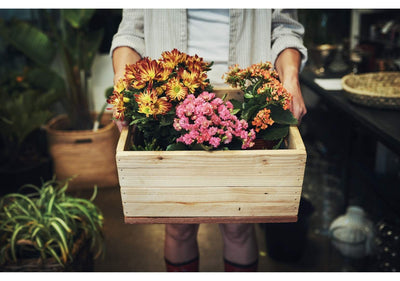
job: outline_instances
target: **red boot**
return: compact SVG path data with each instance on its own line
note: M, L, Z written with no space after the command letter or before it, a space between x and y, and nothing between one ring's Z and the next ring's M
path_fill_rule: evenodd
M257 272L258 266L258 260L257 260L253 263L246 265L242 265L231 262L225 259L224 260L224 266L225 272Z
M199 259L197 256L196 258L190 261L182 263L172 263L166 259L165 258L166 268L167 272L198 272L199 270Z

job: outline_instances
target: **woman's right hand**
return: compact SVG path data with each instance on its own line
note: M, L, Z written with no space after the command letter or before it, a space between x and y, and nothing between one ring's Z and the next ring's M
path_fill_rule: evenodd
M116 125L120 133L122 130L122 129L128 125L126 121L116 120L114 120L114 122Z
M113 64L114 76L114 80L113 78L114 85L116 85L120 79L124 77L125 73L125 66L128 64L133 64L141 58L139 54L135 51L132 49L128 47L117 47L113 52L112 60ZM118 128L120 132L121 132L124 127L128 126L128 125L126 121L115 120L114 122Z

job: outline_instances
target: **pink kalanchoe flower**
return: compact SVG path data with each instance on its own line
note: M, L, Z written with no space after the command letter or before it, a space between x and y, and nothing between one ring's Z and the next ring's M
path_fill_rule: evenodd
M216 148L222 143L227 144L231 142L234 136L242 140L242 148L244 149L252 146L256 134L246 131L248 126L245 120L240 120L232 113L233 105L229 102L224 102L221 98L216 98L214 93L202 92L196 99L194 95L188 95L176 109L176 116L173 127L178 131L184 131L183 135L177 139L177 142L184 142L187 146L195 143L208 145Z

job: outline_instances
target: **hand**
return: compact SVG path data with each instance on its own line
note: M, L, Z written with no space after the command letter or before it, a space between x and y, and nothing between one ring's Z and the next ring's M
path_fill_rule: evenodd
M124 77L125 71L125 66L128 64L133 64L141 58L139 54L131 48L122 46L124 47L119 47L114 50L112 58L114 74L113 80L115 86L119 80ZM127 122L125 121L115 120L114 122L119 130L121 132L124 127L128 126Z
M289 91L293 98L291 104L290 109L294 116L298 121L298 125L300 125L302 118L307 112L305 104L302 95L300 87L299 78L299 71L301 60L301 56L299 51L295 49L289 48L281 52L276 60L275 65L282 83L285 88Z
M117 127L119 131L120 132L121 132L123 128L127 126L127 122L125 121L117 120L112 121L114 122L114 123Z
M297 81L288 81L283 83L284 87L292 94L292 101L290 107L291 112L298 121L298 125L300 125L302 118L307 112L307 111L301 91L300 86L297 79Z

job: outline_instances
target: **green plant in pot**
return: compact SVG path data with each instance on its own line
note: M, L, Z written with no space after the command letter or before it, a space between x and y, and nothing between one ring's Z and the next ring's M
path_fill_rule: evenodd
M40 29L33 24L23 21L0 22L0 35L28 57L39 67L46 77L52 77L52 83L47 83L49 89L53 89L61 95L61 103L66 114L59 114L48 122L46 128L49 148L49 152L52 158L54 172L59 180L63 180L72 176L76 176L69 186L73 188L90 188L95 184L101 187L118 185L118 180L115 159L115 149L118 138L118 130L111 120L111 115L101 113L102 119L98 127L95 121L97 115L92 112L88 84L94 59L100 46L103 35L103 29L93 30L90 23L95 14L96 10L86 9L63 9L59 10L39 10L40 18L45 28Z
M5 195L0 201L0 269L7 271L64 271L72 264L85 256L88 260L88 257L97 258L103 253L104 245L102 229L103 221L102 211L93 203L97 193L97 187L90 199L74 197L66 193L68 188L68 181L62 182L53 180L49 180L39 187L34 185L26 185L22 187L34 191L27 194L14 193Z
M23 183L40 183L40 178L51 178L50 158L48 154L46 145L42 143L46 141L44 131L40 128L52 117L52 113L49 108L59 99L59 95L53 90L42 89L37 85L38 77L42 77L40 69L31 69L27 68L22 73L18 71L12 71L7 73L7 75L0 77L0 98L2 102L0 106L0 174L3 179L3 184L0 191L0 195L9 192L15 192ZM5 190L7 186L10 190Z
M56 77L57 85L55 83L48 85L61 92L63 97L62 103L71 123L71 129L80 130L91 129L93 125L89 102L88 80L91 74L91 68L95 57L100 46L103 35L103 29L93 30L89 28L89 23L96 11L92 9L64 9L60 10L40 10L41 18L48 30L42 30L33 24L28 22L17 20L13 20L9 22L0 21L0 33L2 37L36 63L42 70L47 72L49 76ZM60 62L60 70L54 64Z

